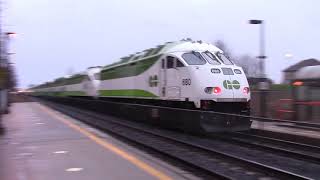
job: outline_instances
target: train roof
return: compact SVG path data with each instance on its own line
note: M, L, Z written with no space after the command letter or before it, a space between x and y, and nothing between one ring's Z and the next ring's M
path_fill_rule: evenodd
M304 80L309 79L320 79L320 65L315 65L317 66L310 66L304 67L297 71L296 75L296 79Z
M155 46L157 47L147 49L143 51L120 58L117 62L107 65L103 67L99 66L94 66L87 69L102 68L102 70L116 67L128 64L135 62L142 61L146 59L164 54L169 53L177 52L200 51L204 51L208 50L214 52L223 52L222 50L211 44L200 41L193 41L189 39L184 39L179 41L171 42L167 42L161 45ZM41 84L30 89L44 88L56 86L60 85L64 85L71 84L76 82L88 73L85 71L77 73L71 76L58 78L52 81Z
M56 79L50 82L46 82L42 84L35 86L29 89L47 88L61 85L65 85L72 84L79 81L80 79L81 81L86 74L83 72L80 73L78 73L70 76L62 77Z
M141 52L135 53L137 54L132 54L128 56L120 58L120 60L112 64L104 66L103 70L104 69L108 69L127 64L144 60L145 59L163 54L175 52L179 52L198 51L203 51L208 50L214 52L223 52L222 50L213 45L208 43L204 43L201 41L181 40L182 41L171 42L167 42L163 45L159 45L154 48L147 49Z

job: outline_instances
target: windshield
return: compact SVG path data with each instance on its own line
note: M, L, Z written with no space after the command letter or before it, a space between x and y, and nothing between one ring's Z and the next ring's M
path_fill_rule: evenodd
M218 57L224 64L228 65L232 65L234 64L230 61L232 60L230 60L223 54L218 52L216 55L218 56Z
M182 56L185 61L190 65L201 65L206 64L206 60L203 58L199 52L192 52L188 53L184 53Z
M207 51L205 52L202 53L202 54L209 63L215 65L220 65L221 64L215 55L214 56L211 52Z

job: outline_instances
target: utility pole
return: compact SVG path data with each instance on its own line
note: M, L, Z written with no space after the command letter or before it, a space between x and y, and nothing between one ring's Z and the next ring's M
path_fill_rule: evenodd
M9 43L11 36L16 34L13 32L6 32L6 34L3 30L3 18L4 18L2 6L3 2L0 0L0 113L8 113L8 106L9 100L8 102L9 82L9 76L13 74L9 74L9 56L10 54L8 48L9 50Z

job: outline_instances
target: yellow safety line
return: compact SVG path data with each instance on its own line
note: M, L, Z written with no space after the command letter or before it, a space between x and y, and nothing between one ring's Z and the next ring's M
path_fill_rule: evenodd
M83 134L92 140L96 143L118 155L135 165L143 170L148 173L159 179L164 180L172 180L172 178L159 171L140 160L132 155L126 152L98 137L81 127L71 122L65 118L61 116L60 116L50 109L44 106L39 104L40 108L41 108L46 111L46 112L62 122L75 130L76 130Z

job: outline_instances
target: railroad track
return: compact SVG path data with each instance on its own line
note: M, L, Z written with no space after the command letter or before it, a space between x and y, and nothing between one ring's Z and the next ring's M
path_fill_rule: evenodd
M255 148L266 150L270 151L270 152L282 155L289 156L293 158L298 158L302 160L308 161L320 164L320 146L316 146L302 143L285 140L268 137L261 136L253 134L241 132L236 132L220 135L214 135L213 137L222 139L226 141L231 141L232 143L236 143L240 145Z
M47 103L50 106L64 113L89 124L100 128L143 146L151 149L155 151L194 168L200 170L220 179L260 179L264 178L275 179L312 179L314 178L305 176L279 168L248 159L222 150L211 145L206 146L205 143L211 140L201 141L201 137L197 137L150 127L127 121L119 120L114 120L114 118L107 117L104 115L86 111L72 107Z
M313 146L320 146L320 139L315 137L298 135L299 134L289 134L284 132L280 132L264 130L255 129L251 129L251 130L247 132L242 132L248 135L252 135L262 137L281 140L291 142Z
M293 127L299 128L312 130L319 131L320 131L320 124L318 123L302 122L294 122L292 126Z

